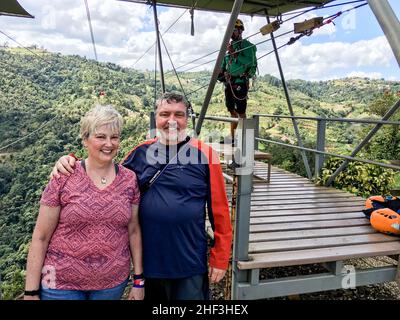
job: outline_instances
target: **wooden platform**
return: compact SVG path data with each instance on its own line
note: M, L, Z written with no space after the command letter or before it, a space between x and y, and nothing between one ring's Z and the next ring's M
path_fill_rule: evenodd
M396 281L400 284L400 267L395 265L354 270L353 274L349 274L343 261L359 258L386 256L394 256L400 254L400 238L379 233L372 228L362 212L366 200L346 192L332 188L317 186L305 178L275 167L269 167L272 156L265 158L269 163L254 161L253 186L251 196L249 234L241 225L242 236L235 244L235 248L248 251L248 260L239 259L233 262L232 285L232 299L260 299L344 288L349 277L353 277L354 287L385 282ZM260 280L260 269L276 267L284 268L311 264L319 265L328 272ZM227 161L232 154L232 147L217 144L212 147ZM226 183L227 193L231 196L233 185ZM227 177L229 171L224 164L225 178L232 183L232 178ZM212 235L211 228L208 223L207 231ZM268 183L269 174L272 174Z
M400 241L398 237L385 235L377 232L372 228L362 212L365 200L361 198L337 189L316 186L301 176L273 167L270 185L255 184L252 194L249 243L249 261L238 261L238 269L249 269L296 265L342 260L359 257L365 257L396 254L400 254ZM260 177L266 177L267 171L267 164L257 162L255 168L256 175Z

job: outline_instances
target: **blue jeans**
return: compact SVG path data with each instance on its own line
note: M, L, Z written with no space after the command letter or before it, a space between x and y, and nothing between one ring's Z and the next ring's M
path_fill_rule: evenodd
M66 290L50 289L42 287L40 291L40 299L43 300L120 300L128 282L128 278L122 283L115 287L106 289L98 290Z

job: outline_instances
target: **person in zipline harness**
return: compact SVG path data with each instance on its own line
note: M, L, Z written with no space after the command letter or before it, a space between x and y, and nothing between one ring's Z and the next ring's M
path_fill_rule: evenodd
M232 41L228 44L227 53L222 63L221 70L217 79L225 84L225 104L232 117L237 118L246 118L247 97L249 86L249 79L255 76L257 68L256 46L247 40L242 38L242 33L244 29L243 23L240 19L236 19L235 26L231 37ZM231 140L233 145L235 130L238 123L231 123Z

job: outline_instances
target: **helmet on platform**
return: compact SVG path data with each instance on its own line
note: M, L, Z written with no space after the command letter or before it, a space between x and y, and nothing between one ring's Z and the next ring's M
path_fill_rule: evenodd
M374 201L384 202L385 200L386 199L382 196L372 196L367 199L365 204L365 208L368 209L374 208L373 204L373 200Z
M371 225L374 229L380 232L390 234L400 235L400 215L394 211L388 208L382 208L384 209L379 209L372 212L370 219Z

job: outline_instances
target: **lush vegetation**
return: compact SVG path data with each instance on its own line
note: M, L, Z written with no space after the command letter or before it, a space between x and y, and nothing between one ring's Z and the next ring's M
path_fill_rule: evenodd
M113 104L124 117L125 123L120 158L138 142L145 139L155 95L155 87L160 88L159 81L155 82L153 73L127 69L111 63L100 63L77 56L64 56L32 48L34 53L21 49L2 48L0 52L0 259L1 291L3 299L13 299L23 291L24 271L28 247L38 210L38 202L54 162L62 155L73 151L78 155L84 155L78 136L80 118L94 104ZM400 89L400 82L353 78L312 83L300 80L289 81L289 88L295 114L305 116L358 118L367 117L380 118L399 97L395 95ZM280 115L288 113L280 81L272 76L262 76L257 79L249 93L248 111L249 115L258 113ZM341 177L335 185L360 194L386 192L383 188L361 189L359 185L377 183L386 188L393 182L400 185L400 176L393 177L393 173L373 166L364 169L364 165L352 164L346 172L347 180L351 178L351 187L347 187L345 178ZM327 151L347 155L372 126L335 122L327 124ZM398 126L385 126L363 151L362 157L384 161L399 159L400 145L400 135ZM196 111L200 110L210 75L209 71L180 74L182 84ZM261 118L261 137L296 144L291 119ZM267 143L261 147L274 154L274 163L294 172L306 175L299 152ZM314 148L316 139L316 121L299 121L300 134L306 147ZM226 116L223 88L219 83L215 88L208 113ZM203 132L203 137L212 132L229 132L227 124L205 121ZM166 76L167 90L180 90L180 84L171 73ZM337 166L337 161L329 160L321 178L326 179L327 172ZM308 153L312 168L314 156ZM393 118L399 120L399 112ZM105 92L105 96L100 96L101 91ZM390 90L384 94L385 87Z

